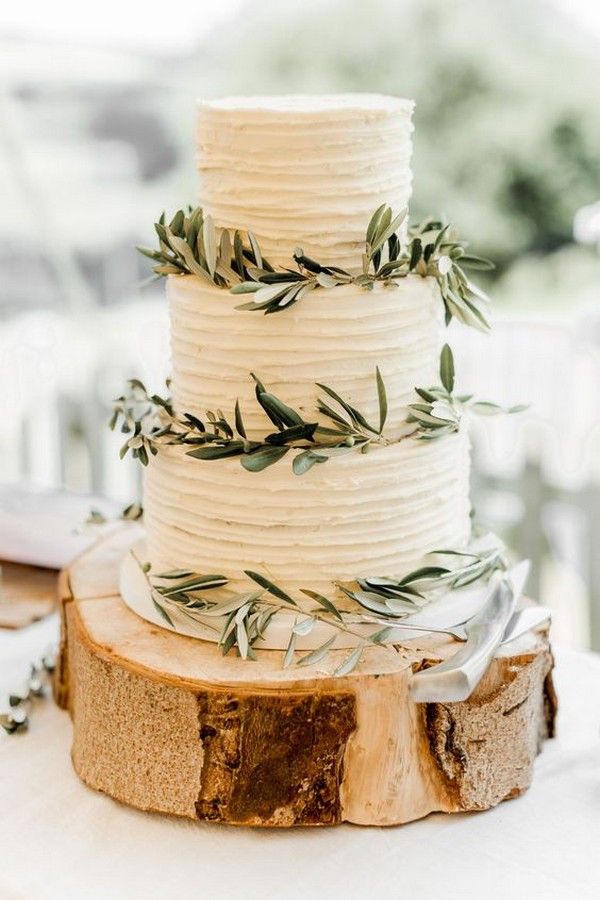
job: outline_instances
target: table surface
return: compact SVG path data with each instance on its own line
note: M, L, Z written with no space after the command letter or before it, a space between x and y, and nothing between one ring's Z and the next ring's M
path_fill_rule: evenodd
M50 701L41 701L32 714L29 732L10 736L0 733L0 900L93 900L97 898L158 900L189 897L291 900L295 898L391 898L416 896L420 900L493 897L598 899L600 890L600 655L564 651L557 653L556 680L560 705L557 739L547 743L536 764L535 782L527 794L483 814L435 815L406 826L377 829L346 825L333 828L281 830L237 829L137 812L83 786L70 764L70 718ZM56 637L57 623L53 618L17 632L0 632L0 697L19 685L30 662L38 658Z

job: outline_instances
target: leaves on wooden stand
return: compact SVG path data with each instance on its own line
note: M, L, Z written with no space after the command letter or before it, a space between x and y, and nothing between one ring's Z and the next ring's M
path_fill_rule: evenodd
M336 676L342 676L351 673L357 666L361 659L365 649L365 644L361 642L355 649L351 651L342 663L335 669L334 674Z
M294 606L298 606L296 602L292 597L261 574L250 570L245 570L244 574L246 575L275 597Z
M454 565L431 564L420 567L399 578L367 576L337 587L352 603L341 608L334 600L308 588L302 588L301 593L317 604L313 609L302 609L290 593L262 574L252 570L245 570L246 577L261 589L239 594L210 594L227 586L228 579L221 575L196 573L188 569L176 569L148 576L152 601L159 615L176 631L174 616L179 615L206 628L216 630L218 643L224 654L235 648L243 659L255 659L254 645L263 637L272 617L281 611L292 612L288 644L283 659L283 668L290 667L296 658L298 638L310 634L318 622L328 624L335 632L317 647L297 658L296 664L300 666L315 665L324 660L331 649L335 648L338 633L353 635L357 642L334 671L334 675L347 675L355 669L368 645L382 645L393 639L394 627L405 617L417 611L441 591L449 591L480 581L486 581L496 572L506 570L506 562L501 548L495 547L485 550L447 548L434 551L430 555L456 561ZM356 625L381 625L369 635L355 632ZM140 563L143 572L148 570Z

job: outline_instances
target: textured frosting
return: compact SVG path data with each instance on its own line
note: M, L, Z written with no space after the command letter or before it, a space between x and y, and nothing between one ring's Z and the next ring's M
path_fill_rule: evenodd
M249 586L241 574L244 568L258 570L290 590L306 586L329 594L335 580L351 580L361 575L400 575L422 562L427 551L443 546L460 547L469 538L469 443L463 431L428 443L408 437L364 455L353 451L295 477L289 456L261 473L247 473L236 459L204 461L187 457L183 447L165 446L151 461L146 473L144 506L150 558L154 568L186 567L225 574L235 586ZM269 316L234 308L251 298L232 295L192 276L168 277L173 370L172 393L176 410L204 416L207 409L221 408L230 421L238 398L249 437L263 436L273 427L255 400L252 371L283 401L301 410L307 421L315 421L316 381L329 385L377 424L379 412L374 372L378 364L387 388L389 412L385 435L395 439L405 435L406 404L414 400L414 387L437 383L440 348L444 339L443 306L435 279L408 276L395 290L378 285L370 292L353 285L316 290L285 311ZM253 230L271 262L288 265L296 245L323 261L351 268L360 264L367 222L374 209L384 202L398 210L406 205L410 194L411 102L372 94L323 97L239 98L200 104L198 133L202 204L219 225Z
M245 568L260 571L290 591L304 586L331 594L332 580L350 580L361 575L400 575L419 564L427 551L445 546L459 547L467 540L470 529L468 489L469 473L469 448L467 435L459 433L429 443L408 438L390 447L375 448L367 455L353 452L310 470L303 476L293 476L288 458L260 473L246 473L237 460L201 461L186 457L181 447L165 447L150 463L146 474L144 506L150 558L155 568L186 567L230 576L233 586L248 586L248 581L239 577Z
M218 225L254 231L264 255L276 264L288 265L297 245L323 262L354 269L360 266L366 227L372 212L384 202L398 212L407 206L411 191L412 101L379 95L348 94L344 95L241 98L200 102L197 130L197 165L201 177L200 202Z
M168 282L173 373L171 388L176 410L203 416L207 408L220 407L230 418L239 397L248 434L263 436L272 426L256 402L250 372L254 371L266 387L288 404L301 409L308 421L315 421L315 403L319 392L315 382L328 384L376 424L379 416L374 367L379 366L388 393L389 425L386 432L394 436L401 433L408 402L415 402L414 387L437 383L439 354L444 338L443 305L435 279L407 276L396 289L377 286L371 292L352 285L314 291L286 311L266 316L261 313L236 310L236 306L248 299L210 286L194 276L170 276Z

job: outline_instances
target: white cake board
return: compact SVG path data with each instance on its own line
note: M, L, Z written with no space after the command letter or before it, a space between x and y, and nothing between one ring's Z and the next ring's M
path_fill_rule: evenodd
M424 627L423 632L398 626L388 638L389 643L405 643L421 638L427 634L427 628L441 629L453 627L471 618L481 605L489 590L488 586L478 585L448 592L432 601L423 609L403 619L402 623ZM173 632L154 605L148 580L138 562L147 558L145 540L136 543L125 556L121 564L119 576L119 589L124 602L136 614L155 625ZM368 637L384 624L356 624L351 626L356 635L342 632L326 623L316 622L310 634L297 636L296 646L298 650L309 650L318 647L335 634L337 638L335 646L339 649L352 648L360 643L362 636ZM306 609L298 612L290 611L277 612L269 622L263 638L254 644L256 649L286 650L294 622L304 619L311 613ZM169 614L178 633L194 638L217 643L226 617L211 619L212 628L197 623L169 608Z

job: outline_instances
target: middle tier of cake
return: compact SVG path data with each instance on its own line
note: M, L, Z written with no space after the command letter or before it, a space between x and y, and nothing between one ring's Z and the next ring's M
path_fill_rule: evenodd
M406 432L406 406L418 399L413 389L439 383L439 356L445 337L443 302L435 279L410 275L396 287L377 285L370 292L354 284L313 291L292 307L272 315L235 309L252 295L236 295L206 284L195 276L169 276L167 287L171 324L172 376L171 389L175 410L180 414L188 412L203 417L207 409L221 409L231 418L236 400L240 401L248 436L261 437L273 428L254 397L253 371L267 388L285 403L299 410L306 421L332 424L316 414L317 397L324 396L317 383L328 385L375 424L379 418L375 370L378 365L385 383L388 405L386 436L394 438Z
M199 460L186 456L184 446L165 446L151 459L146 473L144 506L149 558L155 572L176 568L226 575L233 586L247 590L250 582L242 575L244 568L258 571L288 591L305 587L331 595L333 583L368 575L400 576L422 563L428 551L449 547L457 549L465 545L470 535L469 470L469 444L467 434L462 431L430 442L407 438L387 447L374 447L368 455L353 451L295 477L287 459L261 472L247 472L236 459Z
M365 575L401 576L422 563L429 550L463 547L470 535L469 444L465 430L425 442L412 435L416 426L407 424L407 405L419 399L413 389L438 384L440 351L445 339L443 302L435 279L409 275L394 288L377 285L370 292L356 285L316 290L285 311L270 315L235 308L248 299L206 284L195 276L169 277L167 287L171 320L173 406L178 416L188 412L206 420L206 410L220 410L232 422L235 403L239 400L247 437L261 441L274 427L256 398L252 371L272 394L301 413L304 420L331 427L332 421L317 411L317 400L327 394L317 383L325 384L377 426L380 411L375 371L378 366L387 391L387 415L382 444L373 445L368 454L352 449L298 476L292 472L291 455L261 472L246 471L235 458L204 460L186 456L186 446L162 445L147 469L144 502L149 555L154 571L179 568L225 575L234 587L249 588L243 569L257 570L287 590L308 587L328 594L336 581L351 581Z

